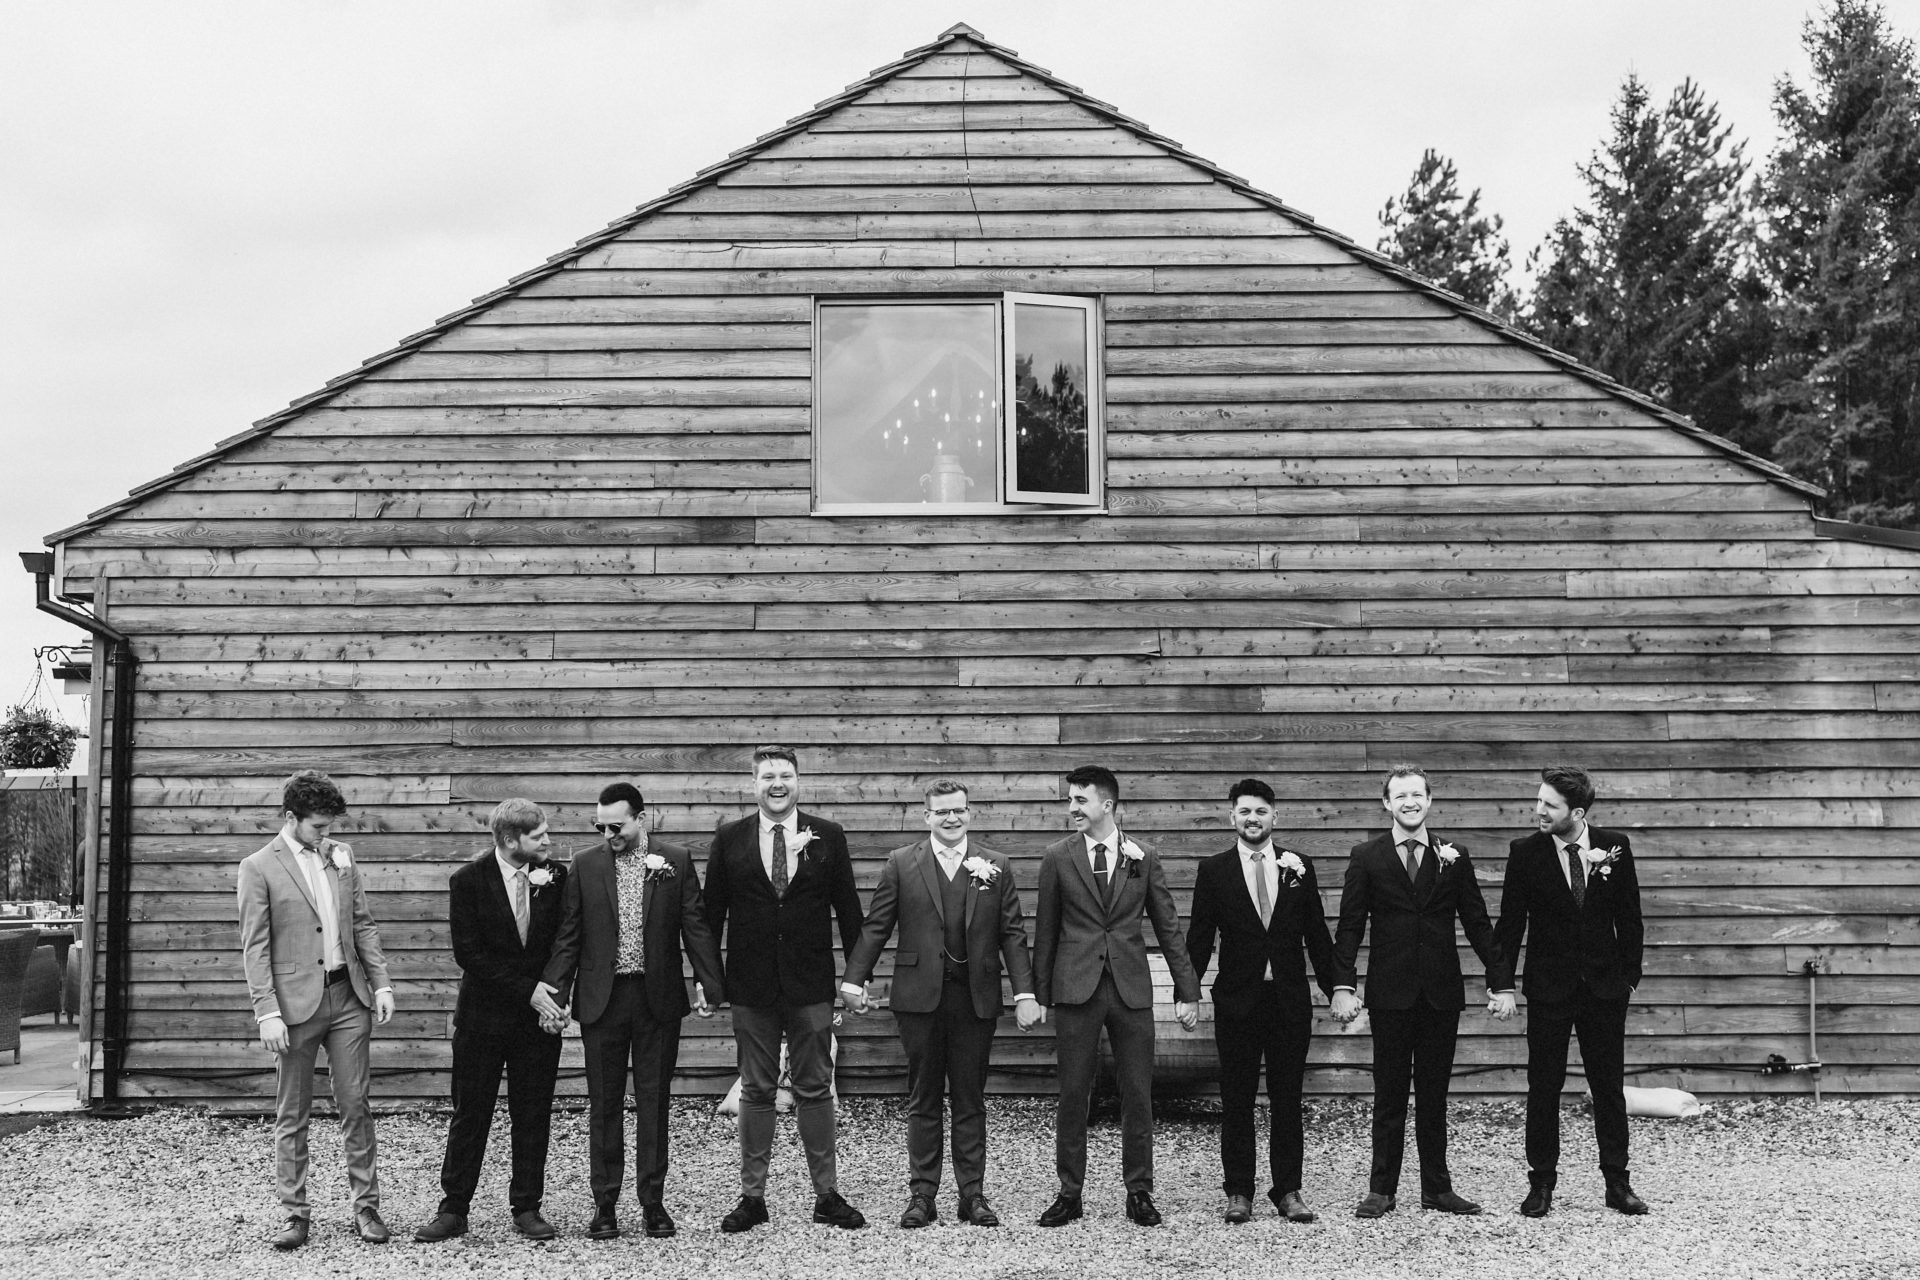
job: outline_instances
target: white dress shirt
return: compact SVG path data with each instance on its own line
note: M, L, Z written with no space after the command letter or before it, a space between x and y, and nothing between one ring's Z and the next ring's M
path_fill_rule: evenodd
M777 823L769 822L762 813L759 822L759 850L763 868L771 881L773 877L773 834L775 826L784 827L787 859L787 877L789 884L797 873L799 853L795 846L799 833L797 807Z
M1270 840L1257 850L1240 841L1238 845L1243 874L1250 900L1258 910L1260 882L1264 879L1270 908L1277 903L1278 873L1276 852ZM1270 958L1263 976L1268 980L1274 978ZM1256 853L1263 855L1259 863L1253 858Z
M346 963L339 934L338 919L337 882L332 870L331 860L325 852L305 848L293 841L296 852L295 859L305 877L322 930L324 967L330 973Z
M947 879L951 881L960 870L962 862L968 855L968 840L964 835L958 843L950 849L935 837L929 840L930 847Z
M1120 845L1123 838L1117 826L1113 833L1103 840L1097 840L1090 836L1082 836L1085 843L1085 854L1090 870L1095 868L1097 856L1093 850L1096 843L1105 845L1105 856L1107 864L1105 875L1110 881L1121 860ZM1096 876L1102 874L1096 870Z
M1587 846L1588 829L1583 824L1581 832L1569 841L1562 837L1554 836L1561 871L1570 891L1572 887L1572 874L1569 862L1569 851L1574 856L1580 856L1579 851Z

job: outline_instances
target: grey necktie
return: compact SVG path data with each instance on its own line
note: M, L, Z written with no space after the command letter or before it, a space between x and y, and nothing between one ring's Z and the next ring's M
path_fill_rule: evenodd
M1403 862L1410 881L1417 881L1419 863L1418 852L1421 846L1418 840L1410 840L1403 842Z
M516 925L522 946L527 942L529 930L529 872L524 866L516 870L514 878L514 901L513 906Z
M788 855L786 840L783 825L776 824L772 832L771 881L776 898L783 899L787 891L789 880L787 865Z
M1252 855L1257 893L1256 904L1263 927L1270 925L1272 909L1272 905L1264 869L1265 851L1258 851Z

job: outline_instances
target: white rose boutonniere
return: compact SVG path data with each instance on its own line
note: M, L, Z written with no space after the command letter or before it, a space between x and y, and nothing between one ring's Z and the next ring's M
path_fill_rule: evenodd
M1604 850L1589 847L1582 849L1582 859L1586 863L1591 875L1596 875L1604 879L1609 878L1614 867L1625 853L1620 847L1614 847Z
M1435 851L1443 869L1450 867L1456 862L1461 855L1457 848L1448 843L1442 842L1437 845Z
M352 864L347 846L333 843L329 848L330 858L333 866L337 871L344 872L350 870Z
M1289 850L1281 850L1277 858L1277 864L1284 883L1291 887L1297 887L1305 875L1306 869L1304 862L1299 855Z
M971 855L963 860L961 866L975 881L978 889L983 891L993 884L999 874L999 868L986 858Z
M1146 852L1137 843L1121 834L1118 840L1119 852L1127 867L1129 878L1136 878L1140 875Z
M544 863L535 866L528 873L528 881L531 887L536 891L545 887L551 883L554 877L553 869Z
M671 864L664 856L653 853L647 853L642 860L644 879L651 880L665 878L673 878L676 874Z
M809 828L800 828L793 840L788 843L788 851L798 857L804 857L806 850L815 842L818 833Z

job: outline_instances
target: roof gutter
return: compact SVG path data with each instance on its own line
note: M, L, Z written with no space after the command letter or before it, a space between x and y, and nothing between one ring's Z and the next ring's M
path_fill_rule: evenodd
M101 1038L104 1072L100 1113L120 1113L124 1108L120 1093L127 1042L130 918L131 840L131 803L134 691L137 663L129 637L95 617L52 600L51 587L55 556L49 552L20 553L24 568L35 576L36 609L90 633L108 646L108 662L112 672L113 707L109 753L110 776L107 873L108 877L105 946L105 995L104 1024Z

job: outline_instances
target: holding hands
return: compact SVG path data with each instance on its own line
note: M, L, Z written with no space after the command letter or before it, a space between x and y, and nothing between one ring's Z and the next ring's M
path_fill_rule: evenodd
M857 986L843 983L840 988L840 999L846 1010L859 1016L863 1016L877 1007L872 1000L864 984Z
M1174 1006L1176 1018L1185 1030L1192 1031L1196 1028L1198 1020L1198 1007L1197 1002L1190 1002L1176 1001Z
M1046 1018L1045 1009L1034 998L1021 998L1016 1005L1016 1022L1022 1032L1028 1031L1033 1027L1044 1023Z
M1514 1017L1517 1012L1517 1002L1515 994L1511 991L1490 994L1488 1001L1488 1012L1497 1020L1504 1022Z
M568 1020L568 1011L555 1001L554 997L557 993L557 988L543 982L536 984L530 1003L539 1015L541 1029L547 1033L557 1035L562 1033Z
M1351 1024L1360 1013L1362 1008L1360 1000L1352 990L1340 989L1332 994L1330 1010L1332 1017L1343 1024Z

